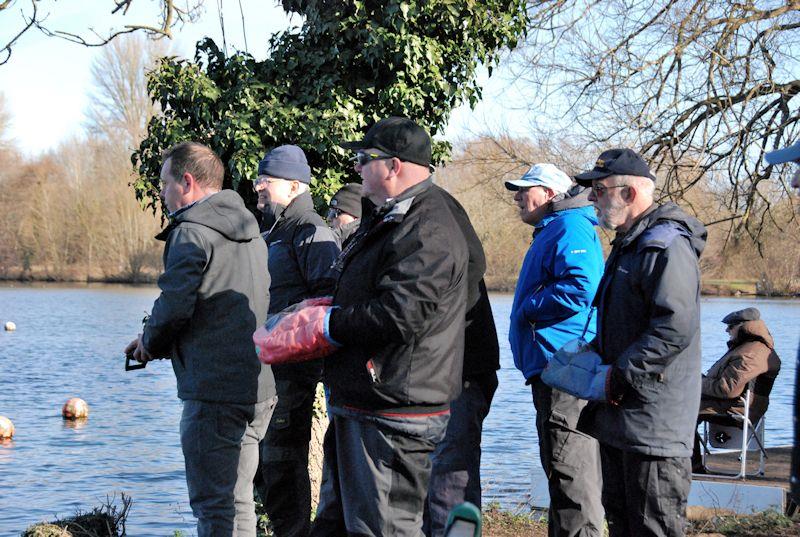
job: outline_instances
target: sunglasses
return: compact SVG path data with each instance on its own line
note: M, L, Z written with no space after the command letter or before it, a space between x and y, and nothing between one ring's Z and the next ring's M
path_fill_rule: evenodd
M349 159L352 162L356 163L362 167L374 160L383 160L395 158L393 156L370 153L359 152Z

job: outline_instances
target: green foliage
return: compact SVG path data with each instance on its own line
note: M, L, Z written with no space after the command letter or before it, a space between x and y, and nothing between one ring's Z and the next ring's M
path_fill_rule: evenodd
M251 183L265 150L289 142L304 148L315 177L312 190L318 203L326 202L352 171L345 152L336 145L341 141L355 139L373 122L390 115L408 116L423 125L433 135L443 131L452 109L463 101L475 106L481 95L475 72L481 64L491 69L503 47L514 47L527 26L524 0L388 0L283 0L283 8L306 18L301 28L274 35L270 40L270 58L260 62L241 52L227 58L210 38L198 43L194 62L166 57L150 75L148 88L152 98L160 103L163 113L150 121L147 137L131 158L141 174L136 186L137 197L156 207L161 150L188 138L207 144L219 153L226 165L225 186L237 190L252 201ZM434 160L439 162L449 154L450 145L439 141L434 148Z

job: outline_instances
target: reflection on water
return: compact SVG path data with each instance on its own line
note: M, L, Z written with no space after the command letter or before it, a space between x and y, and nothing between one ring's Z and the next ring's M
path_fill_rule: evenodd
M168 362L155 362L143 370L125 372L122 349L140 329L143 312L149 311L157 289L114 286L80 287L0 287L0 324L12 319L17 325L17 332L0 333L0 414L10 417L17 427L14 439L0 444L0 535L16 535L34 522L72 514L76 510L102 504L108 496L122 492L134 498L127 527L130 535L167 535L178 529L192 534L194 522L188 504L178 432L180 413L172 370ZM498 500L507 508L525 504L532 479L541 479L531 393L514 367L506 338L511 297L504 294L491 297L501 339L500 386L485 425L483 452L485 501ZM725 334L720 319L729 311L756 304L774 336L784 365L774 389L767 422L767 443L771 446L790 443L792 387L800 310L799 301L756 301L745 299L707 299L703 301L703 327L704 369L725 352ZM62 420L60 407L69 397L82 397L93 410L88 420L74 421Z

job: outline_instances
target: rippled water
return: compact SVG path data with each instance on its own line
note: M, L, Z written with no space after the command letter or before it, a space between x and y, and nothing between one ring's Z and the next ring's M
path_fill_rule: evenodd
M178 433L180 411L172 370L167 362L152 363L144 371L124 372L121 350L139 330L141 316L151 308L157 289L114 286L66 287L0 286L0 324L12 319L18 326L17 332L0 332L0 414L12 418L18 430L12 442L0 445L0 535L16 535L34 522L73 514L76 509L100 505L107 496L124 492L135 500L128 519L129 535L170 535L177 529L193 535L194 521L189 510ZM532 400L520 374L514 369L505 336L511 297L504 294L491 297L501 339L500 386L485 426L483 466L486 500L499 500L506 508L525 504L533 479L540 479ZM773 392L767 427L767 445L790 443L792 386L800 316L800 301L774 301L742 299L707 299L703 301L703 344L706 368L725 351L725 333L719 320L729 311L757 304L774 336L784 365ZM92 408L89 421L77 425L62 421L59 408L71 396L83 397Z

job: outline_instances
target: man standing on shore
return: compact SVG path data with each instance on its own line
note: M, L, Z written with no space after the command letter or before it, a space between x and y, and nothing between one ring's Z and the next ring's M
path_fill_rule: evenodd
M795 431L790 483L792 497L795 504L800 504L800 429L797 422L800 417L800 350L799 348L796 363L794 411L794 427ZM797 195L800 196L800 141L788 147L767 153L765 159L769 165L773 165L792 162L795 164L795 170L790 184L792 188L797 190Z
M550 499L548 530L550 536L601 537L603 532L603 512L600 487L601 477L599 448L597 441L579 428L587 402L549 386L541 380L541 374L554 352L569 341L585 335L590 339L594 334L594 322L589 311L603 271L603 253L595 228L597 219L586 189L573 186L570 177L551 163L533 165L520 179L505 182L506 188L513 192L523 222L534 227L532 244L526 254L516 287L511 313L509 339L516 366L523 374L532 391L542 466L548 479Z
M596 373L604 378L592 384L599 391L590 398L606 402L595 406L592 429L600 443L603 478L603 503L611 537L684 536L687 500L691 479L690 459L700 398L700 282L699 257L705 245L706 231L702 224L671 202L660 206L654 202L655 179L644 160L631 149L614 149L602 152L592 170L575 176L579 184L592 187L590 198L597 208L601 225L617 232L595 300L598 309L597 334L593 344L606 367Z
M256 536L256 521L253 498L253 479L258 463L258 442L264 435L276 401L272 370L259 362L252 341L252 332L266 320L269 297L269 275L267 269L267 248L259 234L257 222L236 191L221 190L225 167L210 147L188 141L169 148L163 155L161 174L161 197L169 213L170 224L156 238L166 241L164 252L164 271L157 282L161 290L141 335L126 347L125 352L141 362L170 356L177 380L178 396L184 403L180 429L190 503L197 522L198 536Z
M309 188L311 172L303 149L294 145L282 145L268 152L260 163L254 188L258 194L258 206L263 215L262 223L268 228L263 234L269 251L270 295L269 315L273 315L307 298L330 295L336 282L330 269L340 252L334 233L315 211ZM311 487L308 469L308 454L317 384L322 378L322 360L318 359L302 363L277 365L273 367L278 401L265 437L261 443L259 472L256 480L257 490L277 537L306 537L310 531L311 509Z

